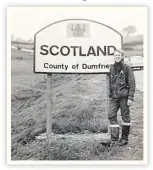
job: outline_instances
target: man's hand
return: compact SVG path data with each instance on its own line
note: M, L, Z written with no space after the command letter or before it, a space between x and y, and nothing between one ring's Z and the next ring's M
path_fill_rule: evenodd
M127 104L129 107L132 106L133 101L129 99L128 98Z

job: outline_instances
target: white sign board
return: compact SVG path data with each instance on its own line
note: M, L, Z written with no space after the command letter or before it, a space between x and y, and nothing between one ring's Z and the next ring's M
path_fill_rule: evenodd
M122 38L121 34L112 28L101 23L89 20L79 19L70 19L56 22L49 25L41 30L35 34L35 47L34 68L34 72L37 73L108 73L110 65L114 63L113 54L115 48L122 49Z

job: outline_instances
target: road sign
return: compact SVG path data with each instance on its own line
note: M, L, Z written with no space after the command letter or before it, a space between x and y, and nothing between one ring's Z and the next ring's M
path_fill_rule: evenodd
M35 34L35 45L34 68L34 72L37 73L108 73L110 66L114 62L113 55L115 48L122 49L122 35L118 32L112 28L108 26L101 23L90 20L80 19L67 19L69 20L64 20L53 23L47 26L39 31Z
M47 101L47 136L50 136L52 133L52 115L51 111L52 105L52 98L51 100L52 92L51 88L52 82L52 73L86 73L108 73L110 66L114 63L114 59L113 55L116 48L118 49L122 49L122 35L118 32L112 28L108 26L101 23L90 20L80 19L67 19L69 20L64 20L53 23L38 31L35 35L34 62L34 73L47 73L47 85L48 90ZM106 75L107 92L107 98L109 92L109 77L110 76ZM107 99L107 113L109 109L109 98Z

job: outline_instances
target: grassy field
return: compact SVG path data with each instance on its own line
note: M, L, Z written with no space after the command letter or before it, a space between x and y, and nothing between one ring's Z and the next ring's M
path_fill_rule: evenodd
M22 48L27 49L33 50L32 49L34 48L34 44L32 43L22 43L16 42L12 42L11 45L15 47L18 47L22 49Z
M95 160L124 159L126 160L131 159L136 160L142 159L143 147L142 131L143 113L143 93L136 91L136 100L132 109L133 121L137 120L138 127L132 129L130 143L132 144L123 148L108 148L100 144L100 140L97 140L98 136L107 132L107 112L106 77L105 75L84 75L80 74L70 75L62 75L60 74L52 76L52 89L53 95L52 97L53 101L52 106L53 124L53 133L55 134L51 141L45 140L37 140L36 136L46 132L46 96L47 92L46 85L46 81L43 75L33 73L32 64L32 56L26 52L12 50L12 67L11 76L12 80L11 111L11 128L12 140L11 151L12 160ZM69 137L57 136L64 134ZM97 134L96 139L92 134ZM22 59L17 57L22 55ZM122 152L127 149L126 153ZM85 137L81 137L83 133ZM139 147L136 146L139 142Z

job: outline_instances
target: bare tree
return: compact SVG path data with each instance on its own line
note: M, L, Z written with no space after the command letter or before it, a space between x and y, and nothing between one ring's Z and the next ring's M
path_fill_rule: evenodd
M130 36L128 35L132 34L136 32L136 27L134 26L128 26L122 29L124 30L122 30L123 34L125 34L126 36Z
M128 37L131 33L132 34L136 32L136 27L134 26L128 26L124 28L123 28L121 32L122 32L125 37L124 42L125 43L129 42L128 41Z

